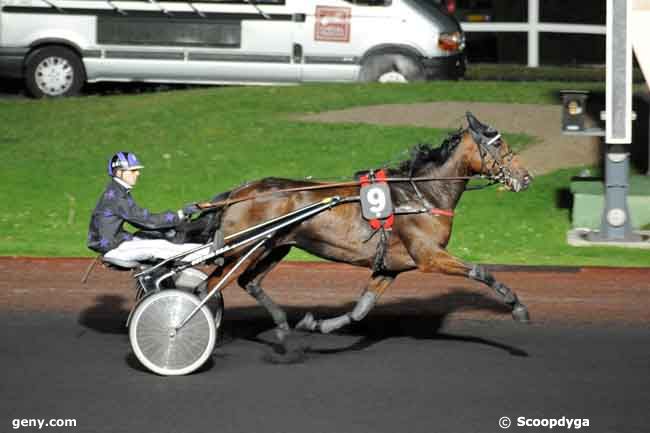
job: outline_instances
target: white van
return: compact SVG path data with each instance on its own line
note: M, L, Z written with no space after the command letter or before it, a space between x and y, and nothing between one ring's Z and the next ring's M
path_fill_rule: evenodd
M269 84L323 81L330 82L370 81L397 82L439 78L456 79L465 73L464 36L457 21L429 0L237 0L204 2L148 0L0 0L0 76L24 78L29 93L36 97L73 95L78 93L85 82L114 81L214 84Z

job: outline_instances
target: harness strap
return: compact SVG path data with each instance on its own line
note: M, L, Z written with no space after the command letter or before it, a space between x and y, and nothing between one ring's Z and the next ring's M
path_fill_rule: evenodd
M201 210L205 210L232 205L241 202L284 193L331 189L343 187L359 186L362 182L358 181L349 181L345 182L321 184L270 191L246 196L242 197L223 200L212 202L207 202L195 203ZM439 177L386 177L383 181L390 183L437 181L465 181L484 178L482 175L475 176L461 176Z
M394 214L398 215L413 214L429 213L433 215L445 216L450 217L454 217L455 213L453 210L434 208L423 207L419 208L413 208L409 206L401 206L394 209Z
M377 246L377 251L373 263L373 273L381 272L386 269L385 260L386 253L387 249L388 239L392 232L392 228L384 228L382 225L375 233L378 231L380 234L380 239Z
M411 161L409 169L409 176L410 182L409 182L421 202L425 203L425 206L429 206L428 202L421 192L417 186L416 182L413 181L413 177L414 161Z

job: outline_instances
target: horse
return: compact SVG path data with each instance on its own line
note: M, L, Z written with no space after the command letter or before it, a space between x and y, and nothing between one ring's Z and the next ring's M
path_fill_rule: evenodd
M496 280L484 266L465 262L446 251L452 232L453 212L434 212L438 209L453 210L461 198L470 177L480 175L515 192L523 191L531 184L532 176L498 131L492 127L482 123L470 113L466 113L467 126L450 135L438 148L420 144L413 149L410 158L387 170L387 176L403 176L409 179L387 184L395 207L422 208L433 211L395 215L391 231L375 237L376 231L363 217L359 202L346 202L278 232L250 257L245 268L237 278L238 284L269 312L281 340L292 332L286 314L262 288L262 281L294 247L331 261L369 268L373 273L351 312L332 318L317 318L309 312L292 329L303 331L329 333L361 320L368 314L399 274L417 269L422 272L463 276L483 283L492 289L511 310L513 319L520 322L529 322L529 311L510 288ZM359 195L359 185L327 187L324 183L276 178L265 178L239 187L222 196L230 204L220 209L221 231L226 236L272 219L332 196L351 197ZM215 269L208 281L208 286L213 287L230 264L246 250L240 250L226 256L225 267ZM214 225L214 215L206 211L209 225ZM414 182L419 178L436 180ZM211 236L215 233L213 227L207 233Z

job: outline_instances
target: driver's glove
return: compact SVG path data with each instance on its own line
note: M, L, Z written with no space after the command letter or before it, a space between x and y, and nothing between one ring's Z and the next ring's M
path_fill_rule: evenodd
M201 212L201 210L196 204L192 203L185 206L181 209L178 212L179 219L184 220L184 219L188 219L194 214Z

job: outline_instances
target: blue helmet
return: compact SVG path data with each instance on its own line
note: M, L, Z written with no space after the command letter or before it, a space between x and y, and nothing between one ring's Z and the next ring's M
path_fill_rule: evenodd
M134 153L128 152L118 152L109 159L108 165L108 176L115 176L117 170L131 170L140 169L144 167L140 162Z

